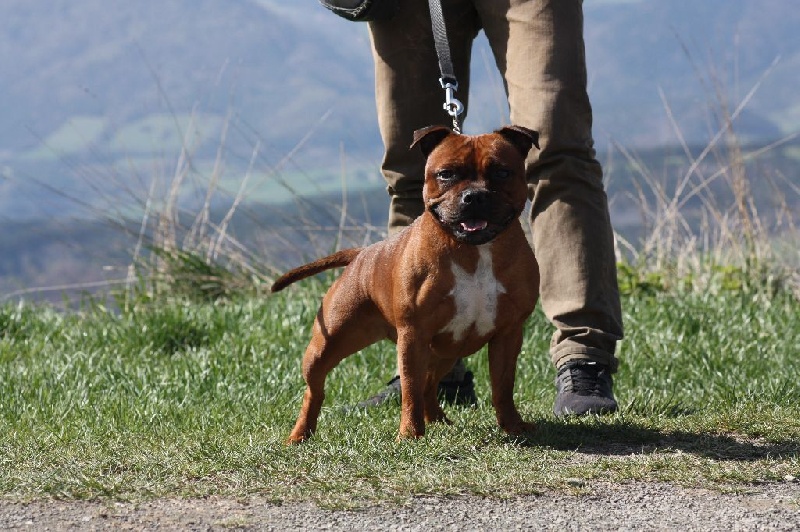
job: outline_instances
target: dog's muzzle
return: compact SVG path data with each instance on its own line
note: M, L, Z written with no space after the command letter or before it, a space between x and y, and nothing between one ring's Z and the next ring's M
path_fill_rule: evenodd
M444 202L433 205L431 210L437 220L452 233L458 241L473 245L479 245L487 243L493 239L505 229L518 214L512 206L502 201L497 193L480 189L465 189L459 196L456 205L452 206Z

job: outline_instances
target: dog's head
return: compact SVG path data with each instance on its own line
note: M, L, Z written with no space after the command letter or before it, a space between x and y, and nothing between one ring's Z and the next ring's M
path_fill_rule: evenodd
M418 146L426 158L425 178L423 197L427 211L458 241L475 245L483 244L492 240L521 215L528 195L525 177L525 159L532 146L538 147L538 133L523 127L515 126L504 127L492 133L474 136L458 134L443 126L432 126L415 132L412 147Z

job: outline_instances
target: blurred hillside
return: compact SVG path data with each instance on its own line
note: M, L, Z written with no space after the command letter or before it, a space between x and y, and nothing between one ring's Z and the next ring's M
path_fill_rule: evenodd
M9 0L0 4L0 99L3 103L3 119L0 123L0 225L8 229L33 226L66 228L74 218L138 217L147 196L164 192L151 186L155 178L164 188L182 167L201 191L210 174L221 172L220 187L232 196L248 168L252 175L246 199L261 203L276 203L300 194L319 194L339 190L345 173L351 189L374 190L382 186L378 171L381 149L374 112L372 71L367 26L338 19L311 0L140 0L134 3L117 0ZM701 146L714 134L720 98L734 108L763 77L758 90L736 122L737 132L746 145L762 145L800 131L800 97L795 89L800 60L800 11L792 0L585 0L586 33L591 95L595 112L595 134L601 154L618 145L653 152L677 143L681 135L689 144ZM479 38L473 57L473 89L467 131L483 131L507 122L499 81L485 42ZM783 150L782 168L800 156L796 147ZM677 135L666 114L665 100L681 131ZM25 253L23 237L14 239L16 253Z
M70 180L62 159L91 164L116 165L145 160L145 173L153 161L167 161L168 168L180 151L182 137L188 136L198 159L213 157L220 142L220 131L226 120L235 125L226 140L231 165L246 159L258 139L266 163L276 163L309 134L312 138L298 155L309 170L336 160L341 149L374 162L380 150L372 99L373 83L366 26L342 21L321 8L315 0L295 0L290 4L274 0L141 0L133 3L116 0L17 0L0 3L0 94L4 119L0 125L0 166L5 177L30 175L55 185ZM627 146L649 147L676 142L658 92L663 91L689 142L702 142L709 136L709 104L715 88L700 82L714 74L734 106L776 60L777 64L739 120L739 130L746 140L770 140L800 129L800 99L794 89L800 61L800 12L790 0L625 0L587 0L585 4L590 87L596 114L595 132L601 152L611 140ZM484 131L505 121L500 90L484 44L474 52L475 91L468 128ZM2 212L16 216L37 216L35 207L7 199L17 188L5 182L0 187Z

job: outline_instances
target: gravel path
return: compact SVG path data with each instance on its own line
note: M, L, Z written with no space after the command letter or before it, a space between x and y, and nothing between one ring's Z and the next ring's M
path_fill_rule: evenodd
M333 511L321 509L309 503L279 505L256 497L245 501L217 498L198 500L157 500L140 504L48 501L25 504L0 501L0 529L53 530L92 530L103 529L126 530L348 530L719 530L800 530L800 483L788 482L755 486L740 494L724 494L702 489L687 489L665 484L596 485L588 495L549 494L502 501L473 497L445 499L432 497L415 498L406 506L375 506L356 511Z

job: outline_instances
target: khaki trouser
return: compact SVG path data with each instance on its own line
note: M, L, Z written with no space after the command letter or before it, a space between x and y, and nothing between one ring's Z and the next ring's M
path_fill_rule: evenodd
M512 123L539 131L541 150L533 149L527 161L534 251L540 266L542 307L557 329L551 341L551 356L556 367L576 358L595 361L616 368L615 345L623 334L611 227L601 168L595 157L591 132L592 113L586 90L587 77L584 51L582 0L442 0L454 67L460 85L456 95L468 107L470 57L473 41L481 29L485 31L506 89ZM452 125L452 121L442 108L444 93L438 81L440 74L434 46L427 0L401 0L401 11L390 21L369 23L376 71L376 97L380 130L386 149L382 169L391 198L389 224L390 233L402 228L423 212L422 193L424 160L417 150L408 150L414 130L433 124Z

